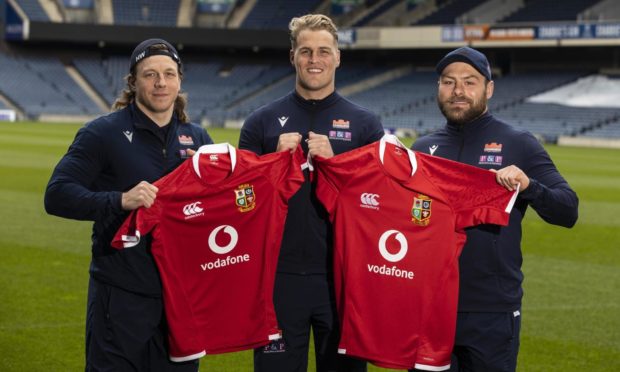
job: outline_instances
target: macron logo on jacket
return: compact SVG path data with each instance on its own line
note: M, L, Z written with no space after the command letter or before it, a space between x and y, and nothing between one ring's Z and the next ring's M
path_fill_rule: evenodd
M132 143L132 140L133 132L131 131L126 130L128 131L123 131L123 133L130 143Z

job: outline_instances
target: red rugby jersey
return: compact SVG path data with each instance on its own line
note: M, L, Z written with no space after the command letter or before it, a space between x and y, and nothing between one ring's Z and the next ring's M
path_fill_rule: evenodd
M254 348L280 337L272 301L276 266L289 198L297 191L304 179L301 167L304 157L300 147L292 154L288 152L271 153L260 157L249 151L235 149L227 144L203 145L194 156L168 175L154 183L159 189L155 203L149 208L141 208L133 211L117 233L112 243L114 247L129 249L146 240L141 238L150 233L152 237L151 249L160 273L163 289L163 298L169 331L170 360L183 361L199 358L207 353L214 354Z
M337 304L341 325L340 353L362 358L382 367L400 369L445 370L449 368L455 328L458 293L458 258L466 238L464 229L477 224L493 224L506 225L517 193L508 191L497 183L493 172L408 150L393 136L386 135L382 140L328 159L316 158L317 178L317 196L329 212L334 231L334 270Z

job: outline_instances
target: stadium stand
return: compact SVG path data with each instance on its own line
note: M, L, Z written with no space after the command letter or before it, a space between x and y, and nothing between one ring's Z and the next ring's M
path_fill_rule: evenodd
M497 71L495 95L489 102L490 109L498 117L553 142L559 135L619 138L620 133L620 108L608 103L620 100L611 96L604 80L585 81L597 69L568 71L528 66L526 69ZM183 88L190 96L188 111L193 121L205 121L213 125L223 125L228 122L242 122L253 110L289 92L294 87L294 72L288 61L273 62L273 54L268 59L236 60L216 53L207 63L198 51L198 58L186 60ZM481 22L524 22L589 19L599 20L620 11L616 0L566 0L560 8L556 2L548 0L518 0L510 2L503 0L433 0L416 2L414 7L401 0L364 1L362 7L339 19L355 26L382 24L413 17L417 25ZM425 66L414 66L404 62L400 64L388 57L390 67L375 67L369 62L347 60L337 72L336 87L349 98L379 114L386 128L409 128L421 134L437 129L445 120L436 105L436 77L431 61ZM60 60L45 53L10 53L0 47L0 93L28 118L38 118L46 115L93 116L103 113L100 107L94 104L85 91L69 76ZM217 16L227 18L242 6L247 8L240 26L247 29L285 29L291 17L327 8L330 2L317 0L245 0L227 2L228 8ZM116 25L173 26L181 19L179 6L190 7L193 12L213 12L212 8L200 8L199 2L180 0L110 0ZM127 68L127 57L104 53L81 54L70 61L81 77L109 107L126 84L123 79ZM48 14L37 0L19 0L19 4L31 20L50 21ZM572 107L572 101L582 99L590 91L598 93L598 107ZM400 68L408 71L377 82L378 76ZM77 4L93 11L94 1L85 0ZM541 95L557 95L556 100L540 100ZM68 0L56 4L62 9L72 5ZM0 108L7 106L0 99Z
M228 120L242 120L254 110L288 93L294 88L295 82L294 72L289 64L284 64L284 69L288 73L270 85L261 87L252 94L248 95L245 99L234 102L228 108L225 113ZM338 69L336 76L336 86L343 88L355 83L362 82L386 71L386 68L380 67L374 67L361 64L349 63L348 65L342 66Z
M573 135L581 133L601 122L609 121L620 114L620 108L596 108L570 107L553 103L527 103L528 97L571 83L586 73L582 72L523 73L497 78L494 96L489 102L490 110L499 117L516 126L524 128L553 141L560 135ZM438 109L435 96L437 78L435 73L415 71L398 79L351 96L352 100L379 113L386 128L410 128L419 133L427 133L436 129L444 124L445 120Z
M0 91L24 111L27 117L36 119L44 114L51 115L93 115L101 113L95 104L73 80L69 77L60 61L52 57L32 57L26 58L10 57L0 53L0 82Z
M435 103L437 77L434 72L420 72L414 71L404 76L350 97L353 101L363 106L370 107L381 116L384 126L390 128L409 128L419 130L424 127L427 121L440 122L440 112L432 113L432 106L421 112L420 107L430 102Z
M209 63L186 63L185 77L183 84L183 90L189 94L189 116L197 120L206 117L213 123L223 123L226 118L224 109L237 101L272 84L290 72L290 66L283 63L278 64L260 63L248 64L250 63L229 64L222 62L213 62Z
M47 22L51 20L41 5L38 0L21 0L16 3L24 11L30 21L40 21Z
M368 25L372 21L377 18L396 5L402 2L401 0L388 0L378 4L377 6L367 13L353 24L353 27L362 27Z
M115 24L120 25L139 25L176 26L179 9L179 0L112 0L114 19Z
M125 85L123 78L126 74L127 64L126 58L120 57L111 57L104 59L93 58L85 58L77 58L73 60L74 65L86 80L110 106L118 95Z
M447 24L453 24L457 18L467 11L485 2L485 0L456 0L451 2L447 2L435 12L415 23L416 25Z
M560 7L556 0L531 0L525 2L523 7L519 9L515 12L500 21L505 23L514 22L524 22L547 21L561 21L576 20L579 13L595 4L592 0L563 0Z
M254 29L286 29L291 18L311 12L321 3L321 0L258 0L248 15L241 24L241 28Z
M620 139L620 117L616 116L616 120L610 123L602 124L598 127L592 129L588 131L585 131L579 134L587 137L598 138L608 138L606 139L613 138Z

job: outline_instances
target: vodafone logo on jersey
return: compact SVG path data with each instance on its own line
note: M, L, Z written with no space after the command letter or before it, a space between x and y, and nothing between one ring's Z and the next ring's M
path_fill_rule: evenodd
M406 239L404 235L400 232L396 230L388 230L382 234L379 240L379 251L383 258L391 262L397 262L403 259L407 253L408 249L408 244ZM392 236L393 234L396 240L400 243L400 248L398 252L392 255L387 249L386 245L388 238Z
M220 225L211 231L208 238L208 246L211 251L219 255L225 255L229 253L238 245L239 235L237 231L233 226L227 225ZM234 265L251 261L250 260L250 255L247 253L244 254L234 255L228 255L224 258L217 258L214 260L200 264L202 271L207 271L225 268Z
M407 254L408 250L408 243L404 234L397 230L392 229L384 232L380 237L378 243L379 254L387 261L394 263L401 261ZM413 279L415 274L411 271L402 269L394 265L382 264L384 265L371 264L367 264L368 271L371 273L386 276L407 279ZM391 253L388 249L388 240L395 240L398 244L398 251Z
M209 247L214 253L221 254L225 254L230 252L236 245L238 241L238 234L234 227L227 225L222 225L215 228L210 234L208 239L208 243ZM228 234L230 238L229 243L224 246L220 246L216 241L216 238L218 234L222 229L225 234Z
M185 215L185 219L195 218L196 217L202 216L205 214L203 213L204 209L199 206L203 203L199 202L194 202L189 204L188 204L183 207L183 214Z
M362 193L360 196L360 200L361 202L360 207L365 208L377 210L379 210L379 203L378 199L381 197L377 194L373 193Z

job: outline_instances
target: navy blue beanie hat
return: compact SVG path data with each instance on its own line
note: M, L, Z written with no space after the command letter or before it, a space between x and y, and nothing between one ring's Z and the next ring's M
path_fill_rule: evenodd
M182 70L182 64L178 53L176 49L171 44L166 41L162 39L149 39L142 42L135 48L131 55L130 62L129 70L132 71L137 64L142 60L150 56L157 55L164 55L168 56L177 63L180 71ZM159 49L153 48L151 47L158 44L162 44L166 46L166 49Z
M439 74L450 64L454 62L463 62L468 64L475 68L479 72L488 80L492 80L491 68L487 59L484 54L470 47L461 47L450 52L440 60L436 67L436 72Z

